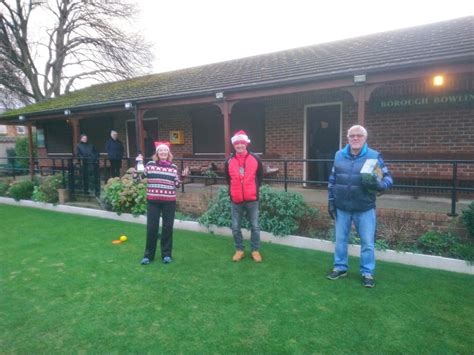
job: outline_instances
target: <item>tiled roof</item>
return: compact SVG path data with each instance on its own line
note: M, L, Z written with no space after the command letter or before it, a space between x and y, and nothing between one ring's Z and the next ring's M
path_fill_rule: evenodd
M438 63L473 62L474 54L474 16L471 16L437 23L359 37L256 56L152 75L88 87L57 98L34 104L21 109L5 113L4 116L23 113L45 113L69 108L106 105L111 103L153 98L160 99L185 96L193 96L225 90L232 91L271 85L278 86L290 81L319 80L363 73L371 73Z

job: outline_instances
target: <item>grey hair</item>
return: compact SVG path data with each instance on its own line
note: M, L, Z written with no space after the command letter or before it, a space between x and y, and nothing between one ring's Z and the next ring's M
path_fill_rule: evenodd
M368 135L367 131L363 126L359 125L355 125L351 127L348 130L347 134L349 137L349 133L353 130L357 129L361 131L362 131L363 134L366 138Z

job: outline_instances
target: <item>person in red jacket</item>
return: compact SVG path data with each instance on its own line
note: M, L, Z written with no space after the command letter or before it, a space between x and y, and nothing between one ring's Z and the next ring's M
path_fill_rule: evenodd
M234 261L240 261L244 256L244 243L241 228L241 221L245 209L251 226L251 256L255 262L261 262L262 258L259 252L260 244L259 213L259 190L263 177L263 168L260 159L254 154L247 150L247 145L251 142L244 130L240 130L232 137L231 141L234 147L235 151L227 160L225 164L225 175L229 186L229 190L231 201L232 229L236 251L232 259Z

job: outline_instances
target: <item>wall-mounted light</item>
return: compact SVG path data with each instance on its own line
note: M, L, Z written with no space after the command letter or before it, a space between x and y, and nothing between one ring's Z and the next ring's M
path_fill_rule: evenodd
M224 93L222 92L219 92L215 93L215 98L218 100L223 100L224 98Z
M433 78L433 85L436 86L443 86L444 84L444 76L442 75L435 75Z
M64 115L67 116L71 115L71 110L67 109L65 110L64 111Z
M125 109L128 110L129 110L133 109L133 104L130 102L126 102L124 105Z
M360 74L362 75L354 75L354 76L353 80L355 84L364 83L366 82L366 75L364 74Z
M21 115L17 118L21 121L25 121L26 119L27 118L23 115Z

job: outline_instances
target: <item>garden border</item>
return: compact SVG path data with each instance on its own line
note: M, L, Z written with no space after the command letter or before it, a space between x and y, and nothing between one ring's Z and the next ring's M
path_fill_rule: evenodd
M376 259L385 261L421 267L449 271L474 275L474 264L470 264L466 261L462 260L430 255L412 253L410 252L399 252L392 250L376 250ZM146 224L146 216L142 216L134 217L133 215L124 213L119 215L115 212L79 207L38 202L27 200L23 200L17 201L11 198L4 197L0 197L0 204L24 206L66 213L76 214L101 218L141 224ZM291 236L277 237L270 233L261 231L261 240L270 243L284 245L299 248L316 250L333 253L334 249L334 243L330 241L290 235ZM196 222L190 221L175 220L175 228L185 230L208 233L226 236L232 236L231 228L212 226L208 228ZM360 256L360 246L356 245L349 245L349 254L353 256ZM248 230L244 230L243 235L247 240L250 234Z

